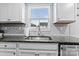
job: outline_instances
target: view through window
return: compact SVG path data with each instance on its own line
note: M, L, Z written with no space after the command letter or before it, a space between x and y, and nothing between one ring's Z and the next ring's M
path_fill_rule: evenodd
M48 25L48 16L49 16L48 12L48 8L44 8L39 7L35 8L32 8L31 11L31 27L39 27L46 28Z

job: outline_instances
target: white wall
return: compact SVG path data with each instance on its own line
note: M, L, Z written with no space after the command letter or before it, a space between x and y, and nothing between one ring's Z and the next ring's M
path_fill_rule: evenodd
M75 23L71 24L70 25L70 35L76 37L78 37L79 39L79 24L78 26L79 22L78 18L79 20L79 17L78 17Z
M75 22L71 24L70 25L70 35L74 37L78 37L79 39L79 16L78 17L77 14L79 15L79 10L78 8L77 10L78 7L79 9L79 4L78 3L76 9L77 12L75 12L76 16L75 15L76 22Z

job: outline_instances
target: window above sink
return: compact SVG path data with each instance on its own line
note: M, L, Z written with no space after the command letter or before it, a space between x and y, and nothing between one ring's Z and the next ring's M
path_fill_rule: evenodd
M49 17L48 12L48 8L43 7L45 8L41 7L37 8L39 7L36 8L32 8L31 11L31 27L38 27L39 26L43 28L47 28L48 24L48 17L49 19L48 15Z
M28 9L29 13L28 13L30 21L30 28L35 31L36 30L37 30L39 26L40 30L44 30L44 31L49 29L50 27L50 4L48 3L49 4L43 3L44 4L40 3L36 4L31 3L33 4L28 4L29 8Z

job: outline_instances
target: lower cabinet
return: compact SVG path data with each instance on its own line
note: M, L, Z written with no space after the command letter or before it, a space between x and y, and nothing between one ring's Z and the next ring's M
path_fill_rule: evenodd
M15 56L16 54L16 43L8 42L0 42L0 56Z
M11 42L0 42L0 56L58 56L58 43L28 43L22 42L24 43L18 42L13 42L15 43Z
M19 50L19 56L35 56L36 51L30 50Z
M15 53L17 52L11 51L0 51L0 56L15 56Z
M40 57L41 56L57 56L58 55L57 51L38 51Z
M63 56L79 56L79 48L78 47L79 45L61 45L60 48L60 55Z
M25 50L23 51L19 51L19 56L57 56L58 55L57 51L39 51L35 50L37 51L29 50Z
M58 56L58 44L56 43L19 43L19 55L22 56Z

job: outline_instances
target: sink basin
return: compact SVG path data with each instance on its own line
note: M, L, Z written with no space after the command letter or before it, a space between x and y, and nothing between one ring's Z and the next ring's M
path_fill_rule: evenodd
M47 36L29 36L29 40L51 40L51 37Z

